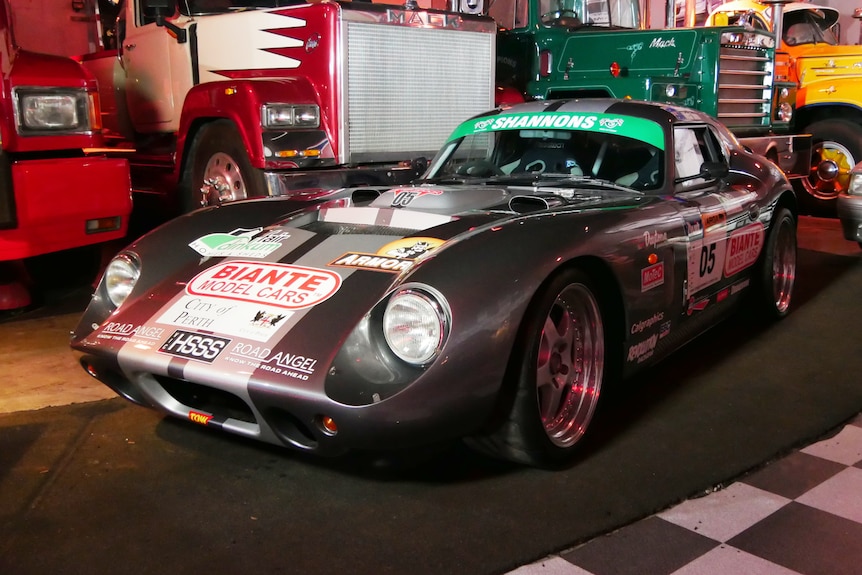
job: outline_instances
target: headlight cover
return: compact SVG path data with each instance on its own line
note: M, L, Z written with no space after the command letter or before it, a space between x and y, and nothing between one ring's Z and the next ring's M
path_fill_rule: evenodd
M264 128L270 129L291 128L315 128L319 126L320 122L320 114L319 107L313 104L303 105L298 105L274 103L267 103L262 106L261 113L261 123Z
M30 87L18 87L13 89L13 97L15 101L16 129L22 135L29 135L67 133L85 133L91 130L90 97L85 89L73 89Z
M118 307L124 302L134 287L140 276L140 264L138 259L130 253L121 253L112 259L106 268L103 279L103 285L107 296L114 305Z
M862 163L858 163L851 172L849 184L847 192L849 195L862 196Z
M394 354L407 363L418 366L424 365L436 358L449 335L450 315L444 298L430 289L417 287L410 287L401 289L392 295L387 304L383 317L383 329L385 340Z

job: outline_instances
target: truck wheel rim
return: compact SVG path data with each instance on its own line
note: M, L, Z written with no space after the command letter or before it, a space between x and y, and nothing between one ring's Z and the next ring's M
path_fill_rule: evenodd
M809 176L801 180L807 193L820 200L835 200L840 193L848 188L850 173L856 161L849 149L839 143L832 141L823 141L816 145L813 153ZM827 166L831 169L821 169L821 166ZM824 174L830 175L824 178Z
M229 155L221 151L212 155L206 165L204 172L204 182L212 182L212 187L216 191L219 204L247 198L247 193L242 174L236 161Z
M537 396L541 420L548 438L556 447L569 447L582 437L591 419L600 394L604 359L604 339L602 321L597 302L589 289L582 284L572 284L558 295L546 318L540 338L536 369Z

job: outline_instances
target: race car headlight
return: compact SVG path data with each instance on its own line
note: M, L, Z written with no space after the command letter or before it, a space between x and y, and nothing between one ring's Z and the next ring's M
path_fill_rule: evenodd
M320 120L320 114L318 105L295 105L272 103L267 103L262 106L261 115L261 120L263 127L273 129L290 127L303 128L315 128L319 126Z
M90 97L84 89L53 89L18 87L13 90L15 105L16 127L19 133L23 135L65 132L79 133L91 130Z
M420 366L428 363L436 357L448 336L449 323L449 314L442 296L417 288L405 288L395 293L388 302L383 317L383 329L386 342L394 354L407 363Z
M130 254L124 253L113 258L106 268L104 276L103 283L106 293L111 302L117 307L121 305L132 291L140 275L140 265L137 259Z

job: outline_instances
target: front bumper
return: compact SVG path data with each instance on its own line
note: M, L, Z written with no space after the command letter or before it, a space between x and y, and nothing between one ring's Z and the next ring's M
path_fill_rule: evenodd
M837 214L840 221L845 239L862 244L862 196L856 195L852 195L841 193L837 199Z
M115 357L85 353L79 356L81 364L88 373L131 402L160 411L168 415L257 440L323 456L337 456L352 450L377 451L417 447L474 433L488 421L494 409L494 396L467 394L456 396L442 392L438 378L416 382L408 390L379 402L358 406L347 405L335 401L314 385L274 386L271 381L249 381L245 383L221 381L208 385L153 372L122 369ZM331 427L333 421L337 429L334 433Z

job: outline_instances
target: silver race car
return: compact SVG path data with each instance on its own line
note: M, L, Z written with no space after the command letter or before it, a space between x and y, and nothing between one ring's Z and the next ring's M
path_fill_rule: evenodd
M662 359L742 304L751 304L765 316L778 319L789 312L796 271L796 199L786 178L772 163L743 149L726 129L707 116L687 109L630 101L586 100L534 102L498 109L461 124L417 183L392 189L344 189L246 201L204 209L175 219L130 245L111 261L71 340L84 369L127 399L198 424L308 452L334 456L350 450L390 450L461 438L487 454L532 465L551 466L565 462L587 430L603 388Z

